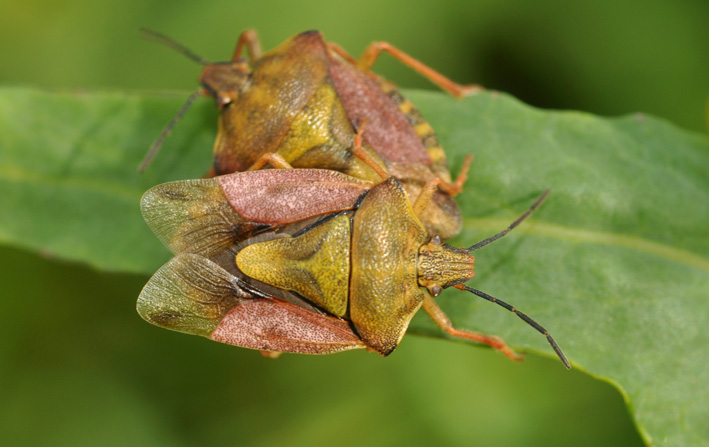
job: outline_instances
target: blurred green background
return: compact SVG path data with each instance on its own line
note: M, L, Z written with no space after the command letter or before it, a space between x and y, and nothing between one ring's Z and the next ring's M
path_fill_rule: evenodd
M322 357L286 355L275 361L260 358L260 354L154 328L141 320L134 310L135 300L147 277L100 272L6 247L0 249L0 282L3 286L0 326L0 444L5 445L321 445L475 445L479 446L642 445L618 391L577 371L566 372L556 360L531 356L522 364L514 364L497 353L459 343L409 336L387 360L361 351ZM122 2L15 0L0 5L0 38L3 50L0 78L3 84L117 90L195 90L199 67L171 51L138 37L138 28L147 27L168 34L212 61L229 58L238 33L249 26L259 30L265 50L298 32L316 28L356 55L372 40L387 40L460 82L474 82L510 93L538 107L584 110L604 116L643 112L663 117L685 128L705 133L709 72L709 3L703 0L570 2L561 0L523 1L362 1L355 3L312 1L241 1L167 2L126 0ZM375 69L406 88L431 88L429 83L384 56ZM511 316L509 324L523 324Z

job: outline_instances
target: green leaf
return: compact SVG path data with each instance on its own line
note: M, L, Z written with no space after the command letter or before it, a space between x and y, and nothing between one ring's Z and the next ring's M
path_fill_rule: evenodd
M407 92L439 134L455 172L467 152L476 156L465 191L457 198L466 217L464 232L452 243L467 246L506 227L546 188L553 189L550 198L536 214L510 235L476 252L476 276L470 284L516 306L549 329L576 367L619 387L645 440L656 445L677 446L709 445L709 392L709 318L706 311L709 280L709 143L705 137L687 133L659 120L639 115L620 119L603 119L582 113L539 111L499 93L486 93L459 101L437 93ZM216 125L216 112L210 100L200 100L177 127L146 174L136 172L144 153L188 95L144 95L117 93L48 92L26 89L1 89L0 94L0 241L64 259L84 262L101 269L150 274L170 257L141 219L137 201L147 188L168 180L198 177L208 171ZM454 289L439 299L457 327L500 335L516 348L553 355L543 336L501 308ZM425 315L416 315L410 332L441 334Z
M0 189L4 192L0 198L0 241L35 250L47 255L86 263L105 270L150 273L167 260L167 253L146 227L140 215L139 201L145 189L167 180L197 177L208 171L216 115L205 101L176 129L168 147L149 171L142 175L138 173L138 165L147 149L179 107L182 97L128 95L121 93L90 94L73 92L48 92L24 89L2 89L0 93L0 124L2 128L0 160Z

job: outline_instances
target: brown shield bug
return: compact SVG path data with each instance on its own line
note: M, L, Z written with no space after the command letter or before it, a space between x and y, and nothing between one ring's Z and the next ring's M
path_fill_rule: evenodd
M359 60L355 60L336 44L326 42L319 32L311 31L298 34L271 51L262 55L256 31L248 30L241 34L230 62L209 63L186 48L153 31L147 35L176 49L204 66L200 79L204 93L213 97L220 111L212 174L217 175L260 168L263 164L262 155L276 152L295 168L312 168L331 169L371 181L379 181L379 175L351 151L355 136L364 126L363 146L371 158L391 175L399 179L410 197L418 197L424 184L435 178L440 180L439 187L422 218L426 229L446 239L459 233L462 223L460 212L452 197L461 191L471 157L467 158L456 181L452 182L445 154L434 131L411 102L405 99L392 84L373 74L370 69L383 50L421 74L452 95L459 97L481 90L479 86L457 84L388 43L376 42L370 45ZM162 141L161 137L146 158L145 165ZM251 58L241 57L246 47Z
M373 186L333 171L294 169L235 173L211 179L180 181L159 185L146 192L142 200L142 211L150 227L177 256L153 276L139 297L138 310L145 320L164 327L207 336L217 341L269 351L325 354L347 349L365 348L386 356L398 346L414 314L422 307L443 330L450 335L489 345L514 360L520 359L500 338L455 328L433 298L449 287L465 290L507 308L544 335L567 369L571 366L556 342L542 326L512 306L485 293L462 284L474 276L472 252L506 235L543 203L548 191L505 230L464 250L442 243L440 236L428 234L419 218L439 185L437 179L426 184L413 206L400 182L393 176ZM231 297L239 292L237 279L257 291L278 297L279 312L299 306L304 310L297 317L309 321L301 328L298 323L286 327L262 322L257 310L244 317L240 312L251 308ZM268 226L255 236L248 239L241 229L245 221ZM204 303L225 303L222 310L204 315L196 311ZM313 209L314 195L328 199L329 215ZM175 324L185 318L210 322L207 329L193 330L190 324ZM292 232L288 226L320 215L324 216ZM335 349L329 340L318 342L329 333L341 343ZM325 180L312 187L308 184L324 175L342 175ZM191 241L212 239L219 242L195 244ZM300 189L289 189L288 181ZM230 240L222 235L238 234ZM262 202L256 211L250 206ZM280 226L286 231L273 231ZM244 215L252 211L258 216Z

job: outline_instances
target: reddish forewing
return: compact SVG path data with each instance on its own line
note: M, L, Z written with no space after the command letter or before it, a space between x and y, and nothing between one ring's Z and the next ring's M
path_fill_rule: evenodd
M267 170L242 172L218 177L219 183L227 199L238 214L248 221L273 225L291 223L324 214L351 209L362 194L371 188L371 183L334 171L311 169L298 169L296 170Z
M253 299L245 302L233 308L223 319L211 336L213 340L238 346L266 351L286 352L312 354L329 354L346 350L366 348L366 346L354 332L346 321L311 311L290 303L274 299Z
M364 125L363 140L380 156L386 161L413 164L419 163L430 165L431 159L420 138L416 133L406 117L391 99L374 80L350 64L339 61L335 56L331 55L329 67L329 71L332 82L344 106L350 120L357 127Z

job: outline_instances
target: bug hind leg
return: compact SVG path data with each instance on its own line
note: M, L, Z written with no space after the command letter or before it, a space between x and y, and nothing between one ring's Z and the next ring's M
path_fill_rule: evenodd
M280 155L276 153L266 153L261 156L247 171L253 171L258 170L268 164L275 168L280 169L293 169L292 165L291 165Z
M262 51L259 37L254 29L247 29L241 33L238 40L232 57L232 61L236 61L240 59L245 46L249 54L250 59L252 63L261 58Z
M517 362L522 361L523 357L514 351L500 338L496 336L492 336L470 331L455 328L449 318L430 296L426 296L423 303L423 308L433 320L443 331L452 336L469 340L487 345L501 352L510 359Z
M365 50L356 64L358 68L364 71L370 70L382 52L386 52L407 66L423 76L443 90L455 97L460 98L478 93L483 90L482 86L475 84L464 85L456 83L437 71L390 44L386 42L372 42Z

